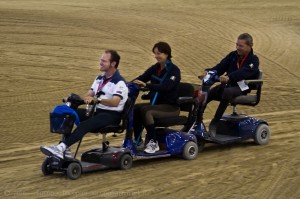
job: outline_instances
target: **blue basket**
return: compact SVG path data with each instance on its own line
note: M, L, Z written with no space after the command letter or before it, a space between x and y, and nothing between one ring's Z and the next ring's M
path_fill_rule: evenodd
M71 133L74 125L75 117L76 119L75 115L64 114L50 113L50 132L55 133L63 134L67 134Z

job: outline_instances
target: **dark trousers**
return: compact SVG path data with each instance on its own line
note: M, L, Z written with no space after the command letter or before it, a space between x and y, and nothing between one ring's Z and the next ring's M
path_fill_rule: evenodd
M202 113L203 113L207 104L213 100L220 101L220 103L215 114L214 119L217 122L221 119L228 105L231 100L232 99L238 96L244 95L248 93L247 91L242 92L238 86L230 87L226 87L226 85L222 84L219 85L214 87L209 91L207 101L204 108L202 109Z
M173 117L179 116L180 112L180 108L176 106L167 104L152 105L148 103L143 103L141 104L136 104L134 107L134 134L135 140L136 140L143 129L143 125L145 127L147 131L147 135L148 139L152 139L156 140L156 138L154 130L155 123L154 119Z
M95 112L94 116L90 118L85 115L86 111L85 109L79 109L75 112L77 112L80 119L80 124L70 135L66 136L65 140L62 142L65 144L69 147L75 143L83 138L86 133L90 132L94 132L97 130L109 125L116 125L120 123L121 117L121 113L116 111L103 110L99 109Z

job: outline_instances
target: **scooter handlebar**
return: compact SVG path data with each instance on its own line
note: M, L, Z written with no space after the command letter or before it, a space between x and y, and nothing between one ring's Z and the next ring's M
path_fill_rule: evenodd
M128 81L127 86L133 86L138 87L139 90L145 92L149 91L149 89L145 87L142 87L138 84L133 82L129 82Z
M145 87L140 87L140 91L146 92L150 90L149 89Z
M66 98L63 98L62 101L63 102L65 103L68 102L79 104L84 104L84 101L79 95L72 93Z

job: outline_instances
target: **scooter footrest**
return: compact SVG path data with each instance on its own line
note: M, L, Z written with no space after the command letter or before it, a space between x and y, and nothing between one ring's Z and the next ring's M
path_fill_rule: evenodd
M210 140L214 142L221 143L219 144L224 144L238 141L242 139L241 137L232 136L228 135L220 134L216 134L216 136L214 137L210 137Z

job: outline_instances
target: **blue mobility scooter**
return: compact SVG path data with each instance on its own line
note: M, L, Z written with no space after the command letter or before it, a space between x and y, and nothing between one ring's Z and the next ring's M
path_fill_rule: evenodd
M78 179L84 171L85 172L100 170L108 168L123 169L131 169L134 158L146 159L150 158L163 157L175 155L181 155L184 159L191 160L196 158L198 153L198 148L196 136L182 131L178 131L165 128L157 128L157 137L161 150L153 154L144 153L143 149L139 149L133 142L132 138L133 134L133 124L134 120L133 115L133 107L138 96L140 89L138 85L131 83L128 84L129 92L129 96L122 113L122 120L120 124L107 126L92 133L97 133L102 135L102 146L100 147L89 150L81 154L80 160L76 158L82 140L80 140L77 146L76 151L73 157L68 157L64 155L63 159L50 154L47 154L41 168L44 175L49 175L55 172L62 172L66 174L69 179ZM76 117L72 112L77 109L80 105L84 104L83 100L76 94L71 94L68 98L65 106L68 110L67 113L50 113L50 132L62 134L62 140L65 139L65 134L71 133ZM114 147L110 145L106 138L106 133L121 133L126 129L125 137L121 147ZM192 104L194 99L190 96L182 96L177 102L183 107ZM182 118L176 118L178 119L182 121Z
M210 135L209 134L202 120L203 108L206 102L208 94L210 88L214 83L219 81L219 77L217 76L216 71L209 71L205 77L202 80L201 90L199 90L197 96L195 96L195 104L193 113L194 121L192 126L188 132L196 135L198 142L198 147L200 152L203 149L206 142L221 144L223 145L238 142L249 139L254 139L255 143L261 145L268 144L271 135L268 124L267 122L261 119L257 119L253 117L243 114L238 114L237 112L236 105L241 104L239 105L255 106L259 103L261 94L261 89L263 81L262 78L262 72L260 71L258 79L252 80L244 80L245 85L249 85L252 84L256 86L256 88L252 90L250 94L236 97L237 98L232 99L230 103L233 107L233 113L229 115L223 115L223 116L217 126L215 137Z

